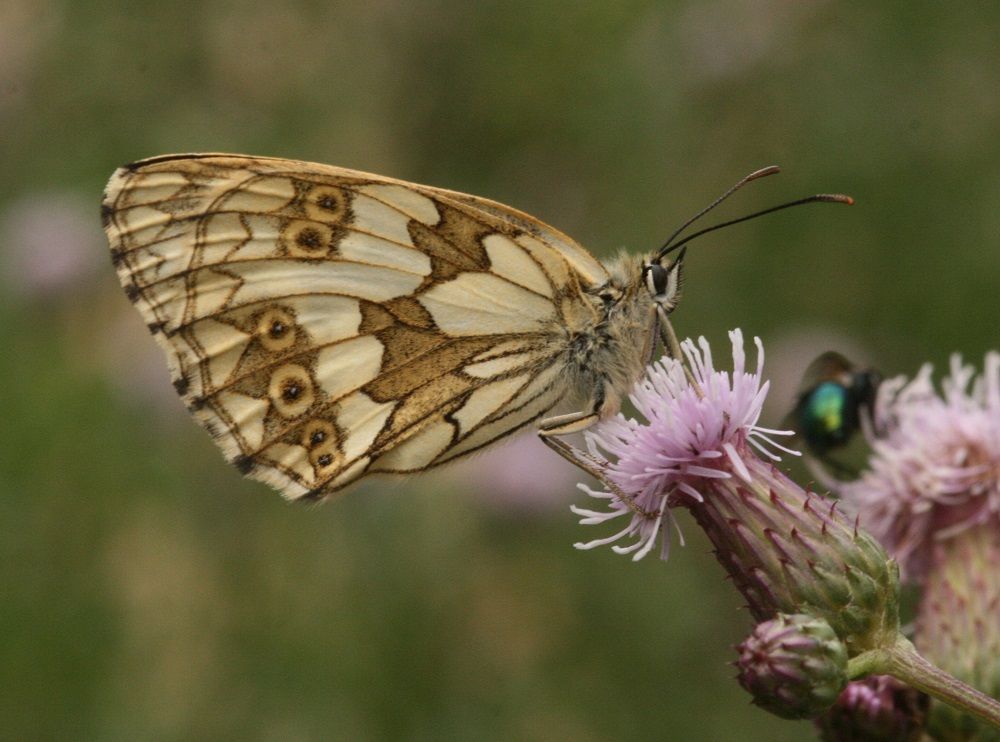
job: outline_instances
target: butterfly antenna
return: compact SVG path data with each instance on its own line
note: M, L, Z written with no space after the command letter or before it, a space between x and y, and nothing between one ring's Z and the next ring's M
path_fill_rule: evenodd
M855 201L849 196L841 194L818 194L788 202L705 228L687 236L682 240L668 247L661 248L658 257L662 257L678 249L695 238L707 233L777 211L804 204L821 202L826 203L841 203L851 205Z
M689 226L720 204L745 185L753 180L780 172L780 166L768 166L748 174L711 203L685 222L671 234L662 246L658 252L661 257L669 252L668 248L673 240Z

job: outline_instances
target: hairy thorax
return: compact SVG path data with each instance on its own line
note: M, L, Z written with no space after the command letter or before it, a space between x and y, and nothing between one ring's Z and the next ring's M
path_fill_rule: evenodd
M605 264L610 277L607 284L585 290L586 309L578 309L565 327L566 364L576 395L585 404L592 403L603 418L615 413L649 361L654 345L656 326L654 302L641 280L642 260L640 256L623 254Z

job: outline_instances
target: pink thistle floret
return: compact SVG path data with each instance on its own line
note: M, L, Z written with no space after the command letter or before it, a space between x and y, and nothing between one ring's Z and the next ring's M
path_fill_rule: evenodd
M700 337L697 344L689 339L681 344L691 378L680 360L665 357L648 368L646 376L636 384L630 399L647 422L642 423L619 414L585 433L590 454L601 464L605 480L621 492L599 492L580 484L590 496L607 501L608 510L600 512L576 507L572 508L584 524L598 524L624 517L630 522L613 536L575 545L582 550L632 538L631 544L611 547L618 553L631 554L636 561L650 552L665 522L674 523L670 508L684 503L685 498L701 503L706 480L728 479L735 476L750 484L751 476L746 459L752 446L772 461L781 460L775 450L798 454L776 443L770 436L791 434L757 426L769 383L762 380L764 352L759 338L753 339L758 350L756 371L747 371L742 332L738 329L728 333L732 344L733 372L715 370L708 342ZM666 558L669 552L669 534L662 538L661 557Z
M924 578L935 541L950 538L974 526L991 523L1000 528L1000 354L993 352L986 354L983 373L977 378L973 367L963 364L959 356L952 356L950 374L942 381L940 394L933 388L930 365L924 366L913 380L898 378L882 383L876 404L875 429L867 432L873 450L867 470L855 481L838 484L839 495L859 514L865 527L884 543L898 560L907 579L919 582Z

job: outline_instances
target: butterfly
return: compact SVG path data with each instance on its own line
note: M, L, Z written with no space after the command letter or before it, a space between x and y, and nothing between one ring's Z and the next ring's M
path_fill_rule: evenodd
M565 234L516 209L480 197L325 165L283 159L217 154L157 156L119 168L111 177L102 202L102 217L119 280L167 356L174 388L240 472L272 485L290 499L319 500L368 474L417 472L452 461L533 424L551 447L567 455L555 436L580 431L616 412L661 341L676 354L677 342L668 318L680 298L685 241L670 244L691 219L661 249L642 257L625 253L602 263ZM748 180L778 171L767 167L748 176L713 203L713 207ZM553 410L572 403L578 411L552 416ZM847 197L817 196L811 200L841 200Z

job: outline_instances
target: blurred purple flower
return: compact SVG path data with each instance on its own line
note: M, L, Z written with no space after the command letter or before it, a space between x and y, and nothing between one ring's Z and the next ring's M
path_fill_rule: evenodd
M476 494L486 501L506 509L512 507L525 510L552 509L564 506L568 489L577 479L576 472L548 449L534 433L527 433L446 469L446 476L456 481L467 482L471 476L477 483Z
M920 582L926 574L935 540L948 539L977 524L991 523L1000 529L1000 353L987 353L982 375L976 378L973 367L964 365L957 354L951 358L950 375L943 380L940 394L933 388L930 365L925 365L911 382L901 377L883 382L876 403L875 418L877 433L866 431L873 450L867 469L858 480L837 485L844 502L858 512L863 523L897 558L907 579Z
M89 281L99 267L107 263L107 251L94 206L90 201L70 192L53 192L27 195L7 204L0 213L0 274L5 285L14 295L42 300L64 293Z

